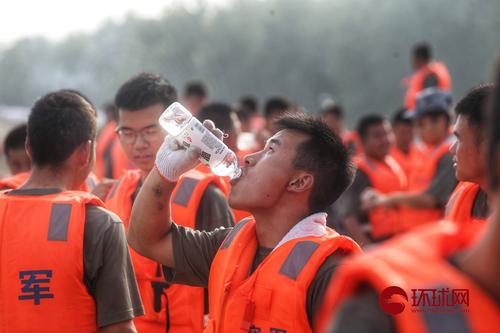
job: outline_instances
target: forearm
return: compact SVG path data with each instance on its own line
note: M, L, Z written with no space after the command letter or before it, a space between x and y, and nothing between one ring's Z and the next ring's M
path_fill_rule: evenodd
M436 199L430 195L426 193L405 193L401 192L399 193L395 193L390 195L389 201L396 205L408 206L414 208L420 209L433 208L436 206Z
M169 182L160 176L155 167L147 177L134 202L131 214L130 224L128 230L128 242L136 251L148 257L156 259L154 253L155 248L160 244L164 242L171 228L170 198L176 184L175 182Z

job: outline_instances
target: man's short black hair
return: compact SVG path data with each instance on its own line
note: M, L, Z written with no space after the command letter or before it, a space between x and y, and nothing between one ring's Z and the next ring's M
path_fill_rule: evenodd
M258 98L252 95L243 95L239 100L239 107L245 111L250 113L254 113L258 112Z
M162 104L165 108L177 100L177 93L174 87L170 82L160 75L149 73L141 73L134 76L124 83L119 89L115 97L115 105L120 109L128 111L135 111L149 107L156 104Z
M213 121L216 127L220 129L224 132L226 132L234 129L234 123L231 117L231 112L233 112L231 108L228 104L219 102L212 102L202 107L199 112L197 116L198 120L201 122L208 119Z
M384 123L386 120L382 115L376 114L372 114L364 116L359 120L356 130L362 141L366 139L368 132L371 127L379 125Z
M40 167L49 166L54 167L58 167L67 160L74 151L81 145L90 140L95 143L96 133L96 111L90 103L85 100L81 95L67 90L63 90L50 93L37 100L32 108L28 121L27 134L33 164Z
M280 96L274 96L269 98L268 98L265 104L264 109L264 114L265 118L269 118L274 114L276 113L283 114L289 109L290 105L289 101L285 98Z
M187 83L186 83L184 91L184 96L194 96L198 97L205 98L208 96L208 90L205 84L201 81L191 81Z
M334 202L336 201L352 182L354 175L354 167L349 158L348 153L341 139L323 122L310 116L300 115L284 116L276 121L276 125L281 130L287 129L297 131L305 134L310 137L296 148L296 156L293 163L295 168L311 172L314 176L314 183L309 201L310 214L323 211Z
M408 113L407 109L403 107L397 109L393 115L391 120L391 124L394 126L400 124L408 125L412 126L412 120Z
M432 58L432 49L430 44L426 42L421 42L416 44L415 44L412 52L414 57L422 60L426 62L429 62Z
M344 115L343 108L341 105L332 103L332 104L329 105L321 110L321 113L323 116L329 114L334 116L338 119L343 119Z
M4 151L7 157L10 151L15 150L20 150L20 149L24 150L27 133L27 124L22 124L17 126L10 130L4 140Z
M495 86L494 91L490 99L489 107L486 108L487 112L488 136L489 141L487 158L489 179L490 185L492 189L497 190L500 184L500 57L496 67L495 80Z
M457 117L461 115L467 118L468 124L476 126L480 129L480 132L482 132L483 124L483 110L485 107L490 95L494 92L494 85L490 83L491 84L482 84L476 87L471 90L459 101L455 107L455 113Z

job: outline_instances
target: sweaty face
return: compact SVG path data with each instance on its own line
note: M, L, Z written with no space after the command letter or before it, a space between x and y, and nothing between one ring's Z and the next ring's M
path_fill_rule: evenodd
M119 117L118 134L124 151L128 158L142 171L147 173L153 168L156 154L164 139L166 132L160 126L158 120L165 108L162 104L157 104L138 110L130 111L119 109Z
M448 132L447 122L445 117L438 117L438 118L427 116L423 116L417 120L417 130L420 137L424 143L431 145L438 145L444 136L445 138Z
M18 173L30 171L31 167L31 163L29 158L24 148L20 149L13 149L8 151L7 156L7 163L9 168L12 175L18 174Z
M368 130L366 136L363 140L363 145L365 152L367 155L376 159L383 159L389 152L391 144L391 139L392 133L388 122L383 122L383 123L371 126Z
M481 183L485 175L486 168L484 164L484 156L485 144L483 141L479 141L477 136L479 129L478 127L470 126L467 118L459 114L454 129L454 133L457 139L457 140L450 149L454 155L455 165L455 173L458 180L463 181L468 181L477 183Z
M278 132L268 140L263 150L246 156L242 176L237 180L233 184L229 198L229 203L233 208L254 211L273 207L287 190L287 186L296 171L292 165L296 155L296 147L307 139L307 135L291 130L286 129Z

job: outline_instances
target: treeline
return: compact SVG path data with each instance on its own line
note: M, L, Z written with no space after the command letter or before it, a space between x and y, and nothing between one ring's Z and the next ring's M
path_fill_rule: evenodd
M162 73L179 88L189 79L202 79L208 84L212 98L233 102L243 93L252 93L263 98L272 94L283 94L314 112L318 106L318 98L323 93L328 93L345 105L350 123L362 113L375 112L391 113L401 103L404 89L401 83L403 77L410 74L409 51L415 42L425 40L434 45L436 56L448 64L454 80L454 91L456 98L474 84L488 79L500 42L500 1L495 0L272 0L267 1L235 0L225 8L215 11L203 5L191 12L180 6L164 12L158 20L130 16L122 23L107 22L94 33L72 35L59 42L51 42L41 38L24 39L0 51L0 105L31 105L35 98L52 89L68 87L82 90L99 105L111 99L119 85L132 74L144 70Z

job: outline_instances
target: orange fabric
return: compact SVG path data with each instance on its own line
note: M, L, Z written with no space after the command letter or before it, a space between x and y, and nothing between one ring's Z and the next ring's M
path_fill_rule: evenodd
M454 221L461 225L479 222L486 222L486 219L476 218L472 216L472 212L475 199L480 190L479 184L468 182L460 182L457 186L450 198L446 207L445 216L446 220Z
M438 88L447 91L451 91L452 85L451 78L448 70L445 64L441 62L436 61L428 64L419 69L410 79L408 89L406 93L405 100L405 105L408 110L414 109L416 102L416 98L421 91L424 90L424 82L427 75L431 74L435 74L438 79Z
M484 333L495 331L500 325L500 308L490 296L467 276L462 273L450 264L447 259L454 254L469 247L482 233L484 224L478 224L464 228L458 227L455 223L445 222L438 225L425 226L416 231L387 242L383 245L365 254L348 259L338 268L328 288L315 326L318 332L323 332L331 319L335 317L340 305L350 297L355 294L360 286L368 284L379 293L389 286L396 286L401 288L407 293L408 299L402 312L392 317L395 324L395 331L399 333L425 333L429 332L422 312L412 311L412 289L438 288L463 289L468 289L470 299L468 311L462 313L472 332ZM454 316L444 312L436 321L453 320Z
M401 150L396 147L392 147L389 154L392 156L401 167L405 173L408 178L411 173L411 171L416 159L418 159L420 155L417 149L414 144L411 144L409 150L408 154L403 153Z
M117 179L121 176L124 170L131 169L131 165L122 148L118 137L115 131L117 126L116 122L112 121L104 126L97 140L96 151L95 173L99 179L105 177ZM106 170L109 164L111 169L111 174L105 174L110 170Z
M387 155L384 162L380 162L363 155L364 156L355 157L354 161L359 169L363 171L368 177L374 189L384 194L403 191L407 185L407 180L404 172L399 165L391 156ZM399 207L388 209L380 207L372 210L368 213L371 230L371 235L373 239L379 239L394 235L400 230L402 221L401 213Z
M431 147L425 146L419 147L418 157L413 160L411 171L408 180L408 191L411 193L421 193L426 190L430 185L433 177L437 170L438 163L440 159L444 154L448 153L451 145L449 142L444 142L436 147ZM444 209L418 209L404 206L401 209L403 224L402 229L407 230L419 225L439 220L443 218L444 214Z
M359 155L363 153L363 149L362 147L360 138L357 132L353 131L345 131L341 136L343 142L347 149L351 152L353 156Z
M360 248L352 239L338 234L330 228L324 237L304 237L288 241L268 255L252 274L248 275L257 249L256 226L254 220L248 219L239 223L228 235L216 254L211 266L209 281L209 304L210 308L209 323L205 333L250 332L250 328L263 332L273 332L272 328L282 330L289 333L298 332L312 332L307 316L306 307L307 290L320 266L329 255L340 249L350 252L361 252Z
M237 223L244 219L253 216L249 212L232 208L231 208L234 218L235 223ZM225 197L228 198L230 192L231 186L229 177L219 177L221 182L220 186L219 187L224 193ZM203 164L201 164L196 167L196 171L197 170L203 173L214 176L209 167Z
M0 180L0 190L3 189L15 189L21 186L29 177L30 173L28 172L21 172L23 173L18 173L18 174L7 177Z
M102 205L102 201L91 195L77 191L68 191L59 194L40 196L21 196L0 194L0 233L2 247L0 253L0 332L63 332L95 332L96 328L95 304L84 283L83 248L85 217L85 208L87 204ZM64 222L67 227L67 232L62 234L63 238L54 239L52 233L57 230L56 223ZM67 213L67 220L61 217L61 205ZM37 300L37 295L43 297ZM33 271L38 271L35 275Z
M141 296L145 310L145 315L134 319L138 332L153 333L165 332L167 320L167 299L168 304L170 323L170 333L200 333L203 329L204 299L203 288L194 287L171 284L163 291L159 312L154 309L155 293L151 283L161 286L166 284L160 264L142 256L130 248L131 255ZM203 194L207 186L212 183L220 187L220 180L216 176L211 177L193 169L182 176L173 192L171 203L172 219L178 224L186 227L195 228L196 214ZM107 208L118 214L128 229L132 204L132 195L137 188L141 178L140 170L127 170L111 190L106 202ZM181 186L185 180L189 182L196 182L194 189L190 195L185 196L187 201L183 203L181 198L185 192L185 188Z
M24 172L16 175L5 178L0 181L0 189L16 189L20 187L24 184L29 177L31 172ZM94 173L90 173L86 181L80 186L79 190L86 192L91 192L92 190L98 182L97 178Z

